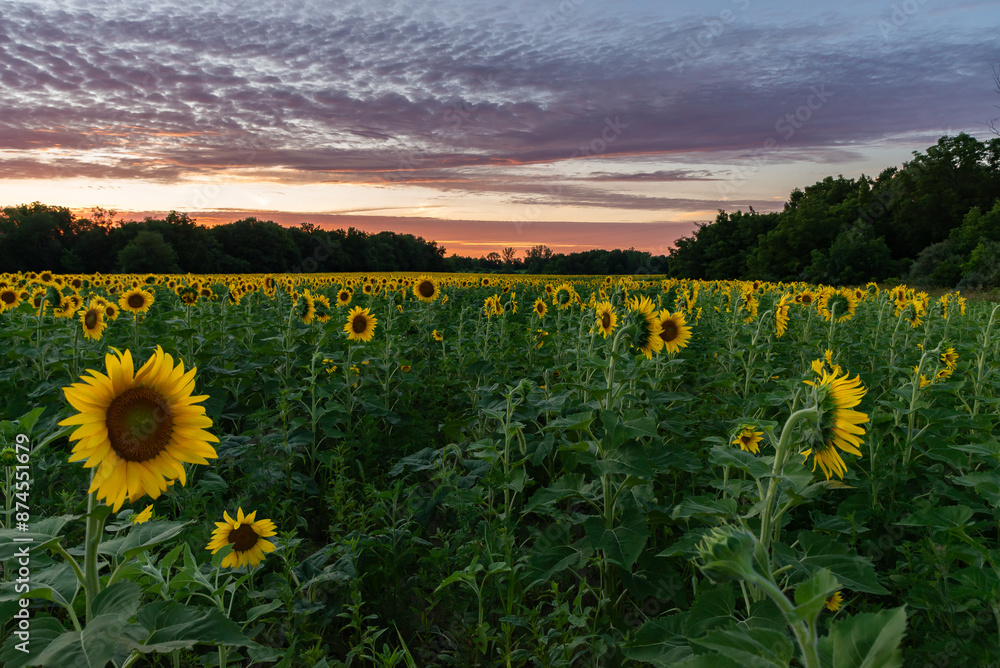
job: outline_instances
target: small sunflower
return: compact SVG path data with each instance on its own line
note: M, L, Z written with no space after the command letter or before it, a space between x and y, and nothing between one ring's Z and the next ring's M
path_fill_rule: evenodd
M851 380L846 372L841 376L839 366L832 373L824 368L816 381L803 381L815 388L821 413L820 422L820 434L816 435L813 447L800 453L807 459L813 454L813 471L819 465L829 481L832 473L842 479L847 468L837 449L859 456L863 456L858 446L863 444L861 437L866 433L861 426L869 420L868 415L854 410L867 390L861 383L859 375Z
M949 370L954 370L956 367L958 362L959 356L953 347L949 347L940 355L941 362L945 364Z
M836 612L841 609L843 602L842 591L838 591L826 599L825 604L826 609L832 612Z
M168 483L178 479L185 485L186 477L183 462L207 464L207 458L217 458L216 452L207 442L220 440L205 429L213 425L203 406L197 404L208 396L193 396L195 367L185 372L183 362L174 365L173 359L158 346L153 356L135 373L130 351L109 353L105 357L107 375L91 370L77 383L63 389L66 399L79 412L58 424L78 427L68 438L75 442L69 462L83 461L85 468L98 467L88 493L96 491L98 499L106 499L116 512L125 500L134 501L147 494L154 499L167 489Z
M340 307L346 306L350 303L353 296L353 294L349 289L343 288L338 291L337 298L337 306Z
M136 314L145 313L150 307L154 300L154 296L152 292L137 288L132 288L123 294L119 300L119 305L122 310Z
M439 296L439 288L437 283L433 278L426 276L420 276L414 285L413 290L414 296L420 300L426 302L431 302Z
M269 519L255 520L256 510L245 516L240 506L235 520L224 510L224 522L216 522L216 528L206 549L215 554L227 545L232 545L232 551L221 561L221 566L237 568L247 566L257 566L264 560L265 554L275 551L275 545L266 538L276 535L276 527L273 521Z
M673 315L666 309L660 311L657 316L661 326L661 330L659 336L662 340L667 352L673 354L679 351L681 347L686 347L691 337L691 328L687 326L685 317L683 311L676 311Z
M547 305L541 298L537 298L534 304L534 312L539 318L543 318L547 312Z
M741 450L754 453L759 455L760 450L759 446L762 440L763 432L755 430L752 426L747 425L742 427L740 431L732 442L733 445L739 446Z
M434 331L433 329L432 335L435 341L443 341L444 337L442 333L435 329Z
M618 325L617 318L613 305L608 300L597 304L596 309L596 318L599 330L602 334L604 338L608 337Z
M368 342L372 339L377 322L377 318L371 315L369 307L363 309L359 306L355 306L349 313L344 329L350 340Z
M85 337L96 340L100 340L106 325L104 320L105 312L104 305L92 300L86 309L80 312L80 319Z

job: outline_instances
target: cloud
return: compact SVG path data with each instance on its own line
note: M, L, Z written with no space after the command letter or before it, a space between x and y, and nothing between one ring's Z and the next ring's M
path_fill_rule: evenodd
M948 34L922 29L915 18L891 44L880 38L874 19L859 30L846 15L806 22L771 16L738 15L700 49L690 49L713 16L652 20L626 13L564 15L520 6L505 10L479 2L416 9L404 2L288 3L267 0L255 3L13 2L0 0L0 148L15 153L0 169L0 177L43 174L48 170L92 176L170 181L222 171L270 175L277 180L316 181L423 183L445 188L487 187L485 178L469 179L468 169L604 160L627 166L644 157L711 163L757 154L769 139L777 143L766 159L835 162L855 159L862 144L902 133L973 127L993 112L989 63L995 59L995 24ZM625 208L670 205L659 198L609 194L599 183L716 180L720 175L701 170L624 171L616 166L582 176L593 186L565 185L578 204L601 207L598 198ZM531 184L503 177L494 189L531 195ZM43 156L46 150L61 150L58 159Z

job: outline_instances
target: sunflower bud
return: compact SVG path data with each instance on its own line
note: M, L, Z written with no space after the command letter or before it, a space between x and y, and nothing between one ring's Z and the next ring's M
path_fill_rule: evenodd
M697 548L700 562L699 567L710 579L717 581L725 581L733 578L742 579L753 579L757 577L754 567L754 556L757 546L757 539L745 530L732 527L717 527L705 536Z

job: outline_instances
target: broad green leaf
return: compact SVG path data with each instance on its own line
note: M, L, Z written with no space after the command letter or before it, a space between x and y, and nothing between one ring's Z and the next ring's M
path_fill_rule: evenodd
M0 600L17 600L21 598L39 598L55 602L64 607L69 607L75 598L80 585L76 575L68 563L59 563L31 573L30 582L31 590L21 593L15 590L16 583L12 581L0 585Z
M967 525L973 514L973 509L963 505L941 507L930 507L919 510L898 523L903 526L918 526L941 530L960 528Z
M238 626L215 608L200 608L181 604L171 601L157 601L146 606L139 611L135 621L143 633L137 634L135 629L130 632L126 647L145 653L156 652L168 652L182 648L190 648L199 643L215 645L254 646L254 642L245 637ZM135 641L140 635L144 636L141 641Z
M100 554L112 556L118 559L127 559L132 557L180 534L183 528L191 522L163 521L151 521L145 523L134 525L125 536L112 539L102 542L98 550Z
M766 629L758 629L751 631L735 628L713 630L700 639L692 639L691 643L729 658L745 668L787 668L794 653L794 645L785 633Z
M587 411L557 418L546 424L544 428L547 432L549 430L572 431L582 431L587 429L594 420L595 417L592 411Z
M743 451L735 447L724 447L714 446L709 454L709 461L718 466L728 466L746 472L756 479L762 479L771 472L771 465L752 453Z
M586 535L591 546L604 552L608 560L629 571L638 558L650 534L650 530L644 514L638 508L630 507L622 512L619 520L612 529L607 529L601 517L589 517L583 524Z
M47 616L41 617L35 617L35 611L31 611L32 616L27 645L22 645L26 640L13 633L6 639L0 651L0 664L6 668L22 668L29 665L39 665L35 660L51 643L66 632L64 627L55 618ZM24 652L19 649L18 645L29 651ZM70 666L75 664L66 664Z
M795 614L798 619L807 623L811 623L824 607L828 597L836 591L840 586L834 575L826 569L819 569L803 582L796 587L794 594Z
M736 501L728 498L718 499L708 496L697 496L682 500L674 509L672 514L675 519L682 519L694 517L720 517L733 518L738 515Z
M692 652L683 631L684 615L673 615L668 617L649 620L637 631L634 639L623 650L625 657L633 661L638 661L665 668L676 665L680 661L691 656Z
M733 619L735 611L735 597L732 583L724 583L713 586L702 586L694 603L688 612L685 624L685 633L688 638L698 638L714 628L728 625Z
M106 666L114 656L125 627L125 620L121 615L111 614L98 616L89 620L81 632L75 631L65 632L52 640L42 652L36 655L33 664L37 665L59 667L79 666L84 667L99 667Z
M906 629L906 615L905 606L876 613L861 613L832 624L830 635L820 639L820 650L822 654L831 658L831 668L900 668L904 665L900 648Z
M887 594L888 592L879 582L870 560L858 555L846 546L832 538L811 532L803 531L796 536L801 553L779 543L773 544L772 549L776 563L782 567L790 565L805 578L817 570L825 568L831 572L844 588L854 591L876 594Z
M93 616L118 614L126 619L132 617L138 609L142 595L142 589L136 584L129 581L117 581L99 593L95 598L92 605Z

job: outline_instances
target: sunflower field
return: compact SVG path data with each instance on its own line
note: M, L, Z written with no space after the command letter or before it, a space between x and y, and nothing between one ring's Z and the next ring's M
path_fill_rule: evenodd
M950 293L934 297L903 285L848 288L753 282L703 282L644 276L579 277L381 274L60 276L44 273L0 274L0 451L5 510L0 518L0 663L4 666L506 666L855 667L1000 665L1000 446L994 433L1000 398L1000 306Z

